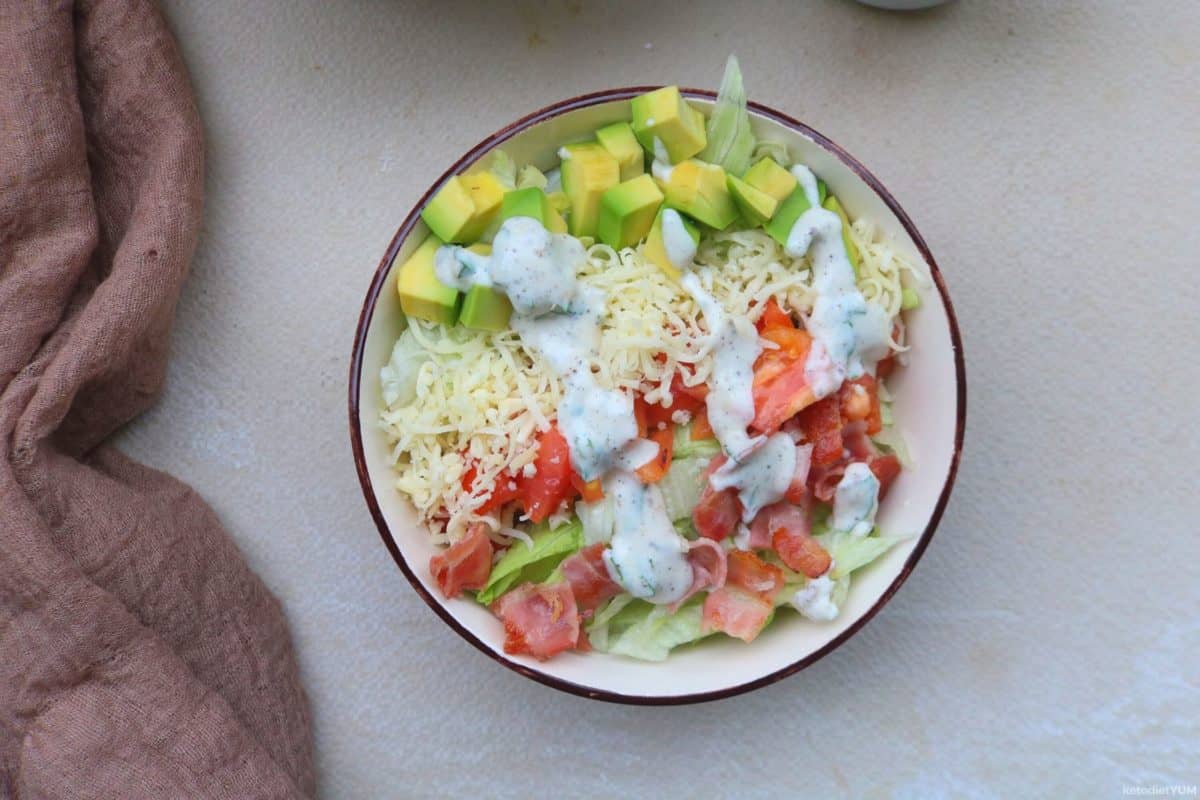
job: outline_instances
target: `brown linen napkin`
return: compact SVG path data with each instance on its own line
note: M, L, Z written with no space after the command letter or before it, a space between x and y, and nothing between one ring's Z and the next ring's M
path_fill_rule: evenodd
M0 797L23 798L291 798L313 794L314 780L309 714L280 605L250 570L210 509L188 486L131 461L102 443L112 432L152 404L161 390L173 312L199 231L202 197L202 146L200 125L183 64L160 13L150 0L0 0L0 446Z

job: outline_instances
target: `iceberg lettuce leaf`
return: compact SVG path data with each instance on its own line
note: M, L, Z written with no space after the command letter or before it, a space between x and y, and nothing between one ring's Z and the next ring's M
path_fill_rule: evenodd
M476 600L483 605L490 605L508 590L521 583L545 581L565 558L580 549L583 543L582 526L577 519L551 530L547 524L539 525L531 532L532 546L516 541L493 567L486 585L476 596Z
M736 56L730 55L727 61L719 92L707 125L707 145L700 155L701 160L722 166L728 174L740 177L749 168L756 143L746 106L747 100L739 65Z

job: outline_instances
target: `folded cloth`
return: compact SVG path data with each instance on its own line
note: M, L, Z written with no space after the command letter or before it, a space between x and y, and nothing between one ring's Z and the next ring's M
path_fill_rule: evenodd
M0 0L0 450L0 798L293 798L314 794L310 717L281 607L245 563L212 511L192 490L168 476L136 464L103 443L107 436L153 403L162 387L172 315L200 228L203 177L201 129L187 77L170 33L152 0Z

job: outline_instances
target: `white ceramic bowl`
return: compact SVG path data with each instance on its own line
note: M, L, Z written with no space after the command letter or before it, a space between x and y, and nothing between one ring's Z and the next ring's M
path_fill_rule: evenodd
M789 613L749 645L721 636L675 652L664 663L646 663L600 653L564 653L546 662L503 653L503 626L486 610L468 599L444 600L426 567L435 550L408 501L395 490L384 436L377 423L382 402L378 375L405 323L394 288L393 265L402 263L428 233L418 211L449 176L464 172L491 150L501 145L517 162L552 168L560 144L585 139L598 127L629 116L628 98L657 87L637 87L604 91L557 103L511 124L481 142L450 167L413 208L399 228L378 267L364 303L355 340L349 380L350 431L356 465L365 498L386 547L414 588L448 625L482 651L517 672L558 689L601 700L647 704L676 704L716 699L757 688L798 671L833 650L866 623L901 585L930 541L950 495L964 435L966 388L961 343L949 296L931 253L905 212L875 177L842 149L807 126L765 106L750 104L756 136L787 143L793 155L822 177L852 216L873 219L909 259L926 264L934 283L921 292L921 308L908 314L908 334L914 350L911 363L891 377L895 416L916 464L901 474L882 505L878 520L883 530L915 534L855 576L841 615L831 623L816 624ZM710 91L685 90L691 102L707 110L714 98Z

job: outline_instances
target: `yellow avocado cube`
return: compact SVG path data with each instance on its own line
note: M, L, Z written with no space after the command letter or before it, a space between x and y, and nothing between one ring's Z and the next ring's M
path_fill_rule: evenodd
M619 178L623 183L644 174L644 153L628 122L618 122L601 128L596 131L596 140L617 159L620 171Z
M486 171L469 175L451 177L428 203L421 213L422 218L433 233L444 242L467 244L478 240L491 222L502 201L504 189L495 176Z
M704 116L683 99L677 86L669 86L633 98L631 105L633 120L632 128L638 140L646 151L654 156L654 139L660 140L672 164L677 164L701 152L707 144Z
M597 239L615 249L619 249L637 244L646 236L652 225L659 207L665 198L652 178L646 173L608 189L603 195L596 230Z
M727 186L726 174L724 168L692 159L672 167L668 180L662 185L667 206L683 212L696 220L717 230L725 229L738 218L738 212Z
M407 316L452 326L457 320L461 296L456 288L446 286L437 279L435 268L436 252L444 244L438 237L430 235L398 270L396 283L402 309Z
M567 145L560 149L562 182L564 191L570 202L568 228L571 235L578 237L595 235L602 194L619 182L619 166L616 158L598 143L587 143Z

